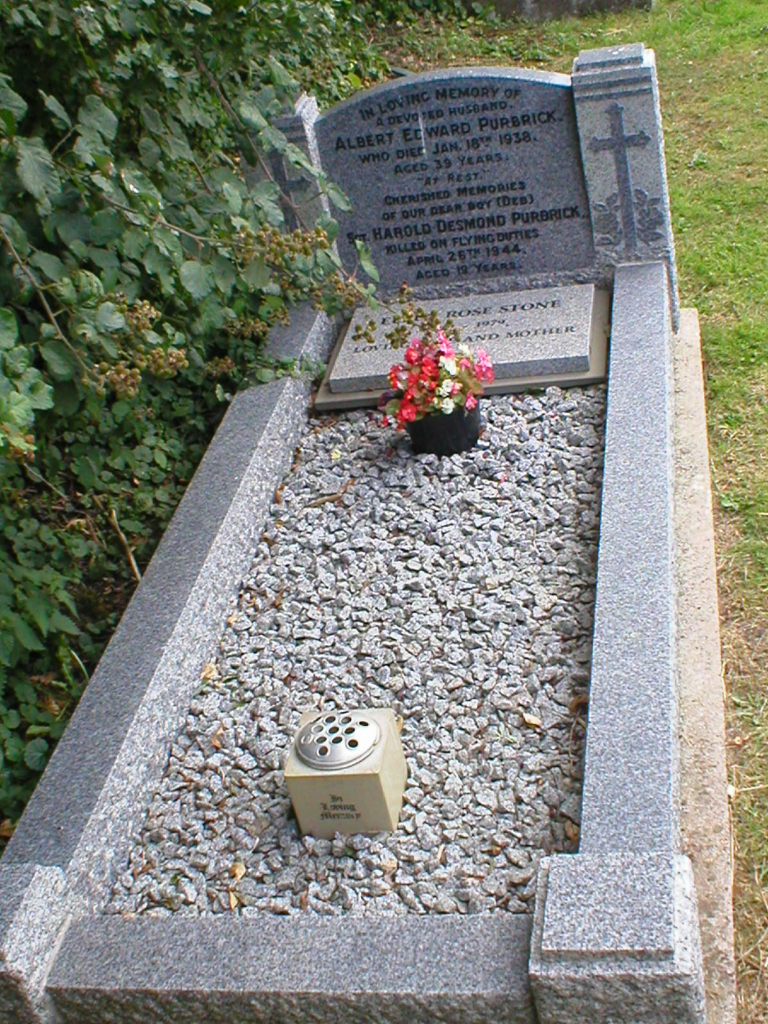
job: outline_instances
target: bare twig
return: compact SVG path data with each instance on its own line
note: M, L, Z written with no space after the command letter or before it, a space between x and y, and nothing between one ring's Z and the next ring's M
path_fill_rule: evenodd
M351 479L339 489L339 490L329 495L324 496L307 503L306 508L314 507L318 507L326 503L329 503L337 500L341 498L351 486L353 481Z
M206 191L210 195L214 194L212 190L208 184L203 172L197 161L193 155L191 155L191 161L197 172Z
M153 226L160 226L189 238L201 245L207 244L213 246L220 244L219 240L214 237L201 236L187 230L165 220L162 216L158 215L153 222ZM114 208L129 213L135 214L138 212L130 207L117 201L106 195L102 196L106 202Z
M55 329L57 337L75 357L84 372L90 375L90 371L79 353L71 344L63 332L49 303L42 287L30 269L18 253L11 239L0 223L0 234L5 242L15 262L21 271L27 278L34 288L51 324Z
M117 535L125 551L133 576L139 584L141 581L141 574L134 558L133 553L127 540L118 522L115 510L111 508L109 517L110 523Z

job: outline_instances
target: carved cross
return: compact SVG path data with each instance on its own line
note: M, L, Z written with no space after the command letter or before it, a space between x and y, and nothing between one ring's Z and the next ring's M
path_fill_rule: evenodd
M643 148L651 141L650 137L643 131L625 136L623 121L623 108L615 101L607 109L610 119L611 133L609 138L605 139L592 138L589 147L593 152L612 151L615 165L623 231L626 248L633 252L637 250L637 241L632 188L627 151L631 148Z

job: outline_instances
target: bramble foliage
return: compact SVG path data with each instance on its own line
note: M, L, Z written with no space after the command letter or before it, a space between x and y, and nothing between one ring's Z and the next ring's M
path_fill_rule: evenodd
M285 318L292 303L310 295L336 308L350 292L371 290L371 284L338 283L332 218L302 225L301 210L291 210L295 231L284 233L286 200L273 177L274 156L310 172L334 205L347 201L274 126L275 117L290 107L299 82L332 101L379 73L382 66L364 39L364 8L346 0L262 0L250 7L237 0L92 0L79 6L62 0L0 0L0 613L0 813L16 818L96 661L232 394L246 377L268 381L281 369L265 365L261 346L270 325Z

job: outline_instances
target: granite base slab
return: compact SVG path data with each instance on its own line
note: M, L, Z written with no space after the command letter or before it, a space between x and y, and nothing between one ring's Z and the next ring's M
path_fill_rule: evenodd
M558 287L471 294L467 296L418 301L427 314L436 314L441 324L451 322L471 347L487 349L498 377L508 378L588 371L590 343L593 327L595 287L591 284L571 284ZM364 308L355 311L342 339L328 382L333 393L387 388L390 365L402 361L403 352L392 348L386 335L394 326L394 309L381 308L375 315ZM356 334L370 321L375 325L372 341L356 340Z
M563 387L580 386L599 383L605 380L607 372L611 296L607 291L596 289L591 324L591 331L588 349L588 368L577 370L558 370L552 367L546 372L496 378L493 384L487 385L483 392L488 395L513 393L555 386ZM314 408L319 412L370 407L376 407L383 388L363 389L334 392L329 383L344 342L345 334L339 341L330 360L327 374L314 398Z

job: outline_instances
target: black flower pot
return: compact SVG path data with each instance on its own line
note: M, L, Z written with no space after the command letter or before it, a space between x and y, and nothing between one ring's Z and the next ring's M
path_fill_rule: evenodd
M456 454L471 449L478 441L480 429L480 413L478 404L468 413L463 406L457 406L451 414L439 413L428 414L419 420L405 423L414 453L419 454L431 453L439 456Z

